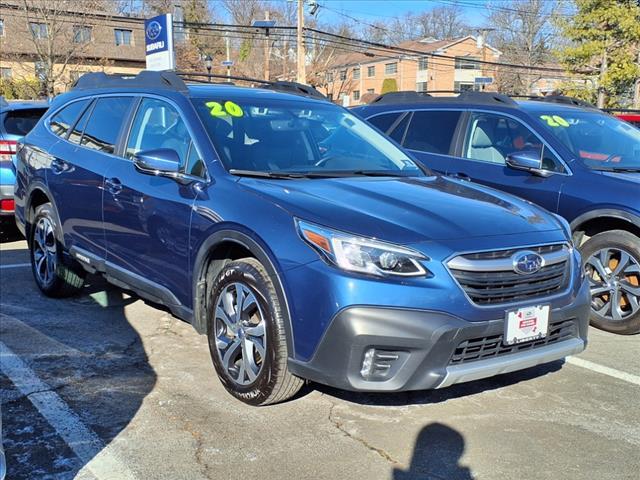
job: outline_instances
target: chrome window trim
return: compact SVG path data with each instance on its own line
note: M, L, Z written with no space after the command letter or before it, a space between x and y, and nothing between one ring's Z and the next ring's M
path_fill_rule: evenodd
M490 114L503 115L518 122L529 130L540 140L542 144L552 152L561 163L566 172L555 172L544 170L552 175L572 176L573 172L567 163L557 151L546 142L537 131L525 123L517 117L508 113L480 108L466 107L455 108L451 107L438 108L429 109L421 108L411 109L403 108L392 110L388 110L366 117L367 122L370 118L389 113L407 112L428 111L451 111L468 112L472 113L477 112ZM484 164L496 165L496 163L473 159L448 155L447 157L477 162ZM431 152L418 151L416 152L427 154L438 154Z
M143 92L119 92L117 93L107 93L88 95L74 99L62 105L50 115L48 115L45 121L45 125L50 133L76 147L95 152L98 152L107 155L116 159L126 161L132 163L126 157L96 150L69 141L68 138L57 135L52 131L49 123L51 118L64 108L78 101L87 100L91 101L95 99L113 97L132 97L141 99L146 97L153 98L169 103L178 113L186 126L192 141L195 146L199 156L202 157L202 150L194 139L193 129L185 120L181 110L175 101L167 97L155 94ZM174 178L194 179L195 181L204 182L208 184L212 182L212 180L205 161L205 169L206 177L196 177L191 175L185 174L176 175ZM124 136L125 148L134 122L130 121ZM133 119L139 107L138 103L131 119ZM76 123L82 115L76 120Z

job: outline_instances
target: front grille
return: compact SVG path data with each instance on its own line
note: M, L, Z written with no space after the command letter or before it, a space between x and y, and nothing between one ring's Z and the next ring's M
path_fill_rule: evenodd
M514 271L511 258L522 249L493 252L485 252L462 255L449 262L449 270L473 303L480 305L494 305L546 297L563 290L567 287L570 275L570 256L568 247L564 245L552 245L526 249L537 253L545 259L545 265L537 272L530 274L522 274Z
M454 351L448 365L457 365L520 352L537 348L559 342L570 338L577 337L577 327L575 319L550 322L548 333L546 337L541 339L514 345L503 345L503 334L475 338L463 341L458 346Z

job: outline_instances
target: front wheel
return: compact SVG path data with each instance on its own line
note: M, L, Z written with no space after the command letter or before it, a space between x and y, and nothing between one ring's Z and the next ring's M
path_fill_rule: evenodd
M591 297L591 324L598 328L609 332L621 334L634 334L640 332L640 238L628 232L620 230L614 230L594 235L581 248L584 264L585 273L590 283Z
M228 392L239 400L252 405L265 405L281 402L296 394L304 382L289 372L287 366L288 352L282 310L272 281L262 264L254 258L246 258L228 263L222 270L213 284L207 315L207 330L210 353L219 378Z

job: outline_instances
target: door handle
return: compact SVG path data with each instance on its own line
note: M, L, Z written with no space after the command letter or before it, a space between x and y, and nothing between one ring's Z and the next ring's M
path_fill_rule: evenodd
M69 165L65 162L59 158L55 158L51 161L50 168L53 174L58 175L68 170L69 170Z
M107 189L111 194L116 195L120 193L122 191L123 187L121 181L117 178L111 178L105 180L105 185Z
M460 172L458 172L456 173L448 175L453 178L465 181L471 181L471 179L467 174Z

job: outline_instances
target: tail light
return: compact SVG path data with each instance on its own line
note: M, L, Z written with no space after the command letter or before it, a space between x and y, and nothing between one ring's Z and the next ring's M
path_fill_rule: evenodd
M4 199L0 200L0 211L9 212L11 212L15 210L15 203L13 199Z
M12 155L16 154L17 150L17 141L9 140L0 140L0 161L11 161Z

